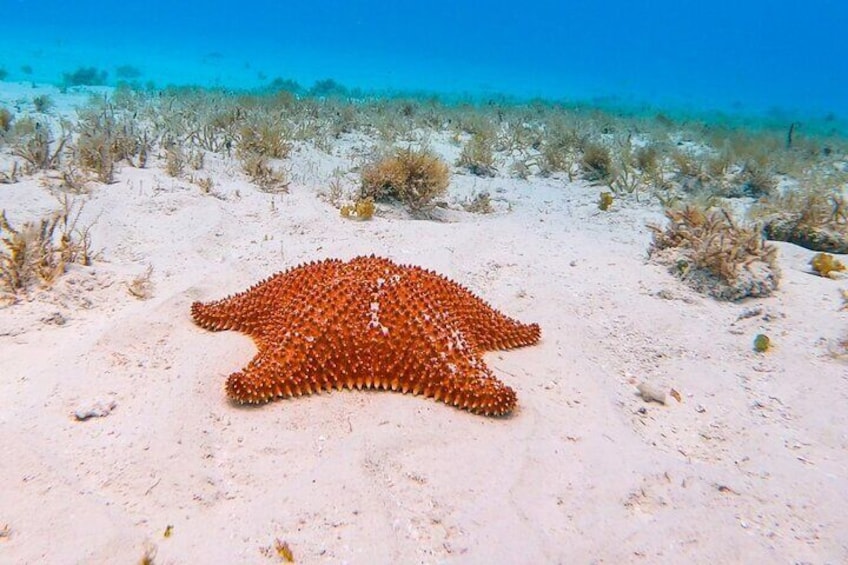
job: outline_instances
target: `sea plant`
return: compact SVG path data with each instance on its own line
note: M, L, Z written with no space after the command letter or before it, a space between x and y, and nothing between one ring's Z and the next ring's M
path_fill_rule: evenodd
M695 154L692 150L676 149L669 156L671 164L671 172L674 179L685 192L699 191L707 186L710 180L710 176L706 170L706 165L705 161L702 157Z
M766 162L750 160L745 164L739 176L741 181L742 191L742 195L757 198L773 194L778 185L778 180Z
M47 94L43 94L34 97L32 101L35 111L39 113L45 113L49 111L53 106L53 102L51 98Z
M848 254L848 199L836 182L810 182L808 187L789 190L782 194L774 195L762 200L751 209L751 216L764 224L764 233L768 239L790 242L815 251L842 254Z
M211 152L221 152L231 149L237 136L236 130L243 118L238 109L224 108L205 118L199 120L189 126L190 131L185 136L186 140L192 143L199 148Z
M309 90L309 95L316 98L324 98L333 97L344 98L349 97L351 93L349 89L332 78L317 80Z
M780 278L780 271L777 262L777 249L764 240L759 230L752 227L739 226L726 210L688 205L680 209L670 209L665 212L669 224L664 228L654 225L648 225L654 235L649 251L649 257L658 262L669 266L670 271L699 291L723 300L738 300L743 298L768 296L777 288Z
M65 198L61 201L62 207L51 215L36 221L30 221L17 228L10 223L4 211L0 212L0 239L4 247L0 250L0 292L13 295L25 290L35 284L50 285L66 270L67 265L74 263L90 266L92 259L90 227L79 227L80 216L84 205L77 206L72 200Z
M635 165L635 160L632 153L632 148L629 141L622 145L617 153L615 163L611 171L606 177L606 183L614 194L618 195L629 194L636 194L638 199L638 191L645 186L643 179L643 175Z
M587 180L594 181L607 181L613 171L612 156L609 147L597 142L589 142L584 146L580 163L581 167Z
M340 209L341 216L345 218L357 220L368 220L373 217L375 210L375 204L373 198L359 198L352 204L345 204Z
M78 124L80 131L72 150L76 161L80 166L87 170L95 173L99 181L106 184L112 183L114 179L115 159L113 152L111 135L112 129L108 123L103 123L98 117L89 121L84 118Z
M185 169L186 163L186 155L184 150L181 146L174 143L170 143L164 145L165 153L165 171L168 176L176 178L182 175Z
M359 125L360 117L360 113L358 105L349 101L342 102L331 99L326 103L335 106L335 111L333 114L333 118L329 121L328 128L330 136L335 139L339 138L344 134L349 134L356 130Z
M20 169L17 161L13 161L11 166L8 172L0 171L0 184L12 184L18 182L20 179Z
M54 138L49 125L45 123L33 121L30 117L16 121L14 129L14 134L11 143L13 155L24 160L28 172L40 170L55 169L59 164L64 148L70 137L65 123L61 123L61 132L58 138Z
M153 265L148 265L148 266L144 273L138 275L125 284L128 291L131 295L140 300L147 300L152 297L154 288L152 280L153 270Z
M4 107L0 107L0 136L5 132L9 132L14 117L11 111Z
M543 145L543 129L536 124L529 123L525 121L515 121L509 120L504 122L500 135L498 137L498 143L497 150L502 151L511 152L516 151L526 155L529 151L539 151Z
M414 212L424 212L432 208L435 199L445 193L449 184L450 176L448 166L437 156L428 149L414 149L408 148L397 148L392 152L375 160L363 167L361 174L361 197L370 197L376 200L395 199L404 203Z
M573 170L580 160L581 152L588 142L588 132L579 124L575 124L565 120L562 115L548 120L545 125L541 144L539 149L540 153L540 159L538 163L542 176L548 176L556 172L564 172L568 175L569 181L573 180Z
M632 155L632 164L638 171L638 177L643 186L649 189L653 195L662 201L674 195L676 191L674 183L667 179L666 172L666 161L661 144L654 142L634 148Z
M110 177L108 173L109 166L123 161L140 168L144 167L153 148L153 142L147 128L128 111L118 111L112 104L102 100L98 101L81 111L78 125L79 135L77 141L82 166L96 172L103 182L107 182Z
M653 144L638 146L633 152L633 158L636 166L645 174L655 174L661 167L661 156L657 145Z
M238 151L243 154L250 153L269 158L282 159L287 158L292 146L289 140L289 133L284 121L280 118L276 118L266 115L257 115L242 125L239 131L237 142Z
M127 80L132 80L137 79L141 77L143 73L140 69L132 65L125 64L117 67L116 70L116 75L118 79Z
M724 147L715 153L707 157L705 161L704 171L707 176L712 179L723 179L728 176L733 166L733 156L731 152ZM757 192L757 185L764 184L754 179L754 190L748 192ZM773 187L762 191L763 193L770 192Z
M60 167L58 171L58 175L50 175L45 178L50 180L50 186L57 188L62 192L74 194L84 194L88 192L87 182L92 180L89 174L82 170L71 160L65 160Z
M472 174L483 177L490 177L495 175L496 171L494 154L492 144L494 140L489 136L483 133L475 133L464 145L458 160L457 165L467 170Z
M770 338L765 334L757 334L753 342L753 349L758 353L765 353L769 351L773 346Z
M267 156L258 153L248 152L240 153L240 159L243 171L250 177L251 181L264 191L273 193L286 192L290 183L288 176L284 170L271 165L270 160Z
M811 260L810 264L813 270L822 277L832 278L836 278L837 274L846 270L846 266L832 255L824 252L816 254Z
M93 67L79 67L72 72L63 74L63 83L64 88L78 86L96 86L103 85L107 82L108 72L100 69Z
M495 211L489 191L482 191L477 193L462 205L463 209L468 212L478 214L489 214Z

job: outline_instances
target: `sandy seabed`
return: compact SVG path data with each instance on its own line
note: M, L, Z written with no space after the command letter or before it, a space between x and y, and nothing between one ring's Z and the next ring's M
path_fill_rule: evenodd
M411 219L399 207L385 206L368 222L347 221L321 196L337 168L348 170L360 137L343 136L331 154L298 145L289 160L291 183L288 194L265 194L247 182L234 163L210 153L204 169L216 182L212 195L186 180L167 176L158 160L145 170L122 166L115 184L93 186L82 217L93 222L92 241L102 257L90 267L73 266L50 290L37 290L0 312L0 478L0 560L4 563L132 563L149 551L158 563L280 563L275 541L287 542L297 563L845 563L848 559L848 364L832 357L829 346L844 334L848 313L841 312L840 283L809 273L810 251L778 242L783 281L771 298L727 304L699 295L645 257L651 235L645 223L663 221L658 205L627 200L608 213L597 210L597 187L561 179L479 178L455 172L440 221ZM221 298L303 261L374 254L437 271L466 286L509 316L543 327L539 345L485 356L492 371L519 394L518 409L508 418L484 418L420 397L382 392L334 392L244 409L226 400L223 380L250 360L256 348L242 333L209 333L191 323L190 303ZM0 206L14 222L36 218L56 208L56 200L34 176L0 188ZM496 211L488 216L467 213L457 204L482 189L491 192ZM635 391L640 382L679 392L682 400L647 404ZM152 266L153 296L139 301L128 292L128 284ZM753 338L767 332L776 346L765 355L752 351ZM459 149L436 138L431 145L449 162L455 162ZM109 414L80 422L73 413L100 405Z

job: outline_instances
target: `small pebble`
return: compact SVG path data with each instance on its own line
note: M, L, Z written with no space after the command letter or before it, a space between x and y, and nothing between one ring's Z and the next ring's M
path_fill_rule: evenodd
M107 416L117 407L117 402L113 400L108 402L98 401L86 408L77 409L74 413L75 418L79 421L85 421L92 418L98 418Z
M649 402L653 401L665 405L666 403L666 396L665 392L647 383L643 382L636 387L638 391L645 402Z
M59 312L55 312L50 315L46 317L41 319L42 323L46 324L50 324L60 326L65 325L66 321L65 317Z

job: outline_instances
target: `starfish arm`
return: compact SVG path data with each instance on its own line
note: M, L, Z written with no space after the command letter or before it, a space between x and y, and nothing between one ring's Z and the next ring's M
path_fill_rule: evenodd
M197 325L211 331L235 330L249 334L259 343L263 343L273 324L269 324L269 320L278 321L278 313L289 311L291 307L308 309L309 300L314 297L302 289L320 287L320 281L332 279L342 262L333 260L299 267L280 273L258 283L247 290L217 301L206 303L196 302L191 305L192 318Z
M501 313L457 283L460 291L444 295L450 297L452 304L446 305L447 308L453 308L465 314L459 318L464 320L465 331L480 349L485 351L510 349L535 344L540 340L541 332L538 324L524 324Z
M240 330L245 326L243 318L247 318L247 315L239 316L235 315L234 308L227 308L226 300L204 303L198 301L191 304L191 315L193 320L198 326L211 331Z
M497 416L511 412L516 404L515 392L492 375L480 356L474 343L467 339L457 318L447 315L441 303L422 300L415 290L415 285L397 284L387 288L383 300L393 306L380 312L381 323L385 323L386 334L374 332L375 338L362 349L377 352L389 350L393 353L388 358L371 369L380 388L420 394L478 414Z
M475 355L457 356L452 362L434 361L430 362L426 376L418 385L423 387L421 393L425 396L474 413L487 416L503 416L513 411L517 401L515 391L495 377L485 365L482 359Z
M263 300L263 294L252 289L217 301L205 303L199 302L194 302L191 307L192 320L199 326L212 331L221 331L230 330L244 332L258 339L262 333L263 321L268 320L280 306L268 300ZM262 284L273 287L276 281L272 279Z
M475 295L465 287L438 274L416 268L417 275L429 277L437 291L433 293L439 311L452 312L462 323L462 329L470 342L483 351L510 349L535 344L540 340L541 332L538 324L524 324L499 312L486 302Z
M312 384L300 376L294 359L281 359L277 352L267 350L259 352L244 369L231 374L226 381L226 393L233 400L240 403L257 404L267 402L275 398L287 398L309 394L316 391Z
M320 285L311 287L314 292L296 297L285 311L276 311L266 316L267 327L264 331L251 333L259 347L259 353L244 370L230 376L227 382L227 391L230 397L242 403L263 403L275 398L289 398L334 389L371 387L374 379L362 377L369 374L365 362L357 355L359 344L349 325L345 323L347 313L365 309L363 292L338 292L339 281L327 280ZM319 309L309 304L309 298L318 303L326 303L334 293L341 297L334 308Z

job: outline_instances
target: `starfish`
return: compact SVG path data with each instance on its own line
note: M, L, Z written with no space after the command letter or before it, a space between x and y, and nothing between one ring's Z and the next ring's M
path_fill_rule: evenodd
M361 256L347 262L331 259L302 265L275 275L238 294L210 303L195 302L190 309L195 323L208 330L236 330L250 335L259 349L256 357L241 371L229 375L226 384L227 395L237 402L256 404L280 397L287 398L329 390L375 388L419 394L483 415L504 415L512 411L516 403L515 392L496 378L482 360L482 351L526 346L540 341L540 327L536 324L523 324L502 314L459 284L421 267L398 265L387 259Z

